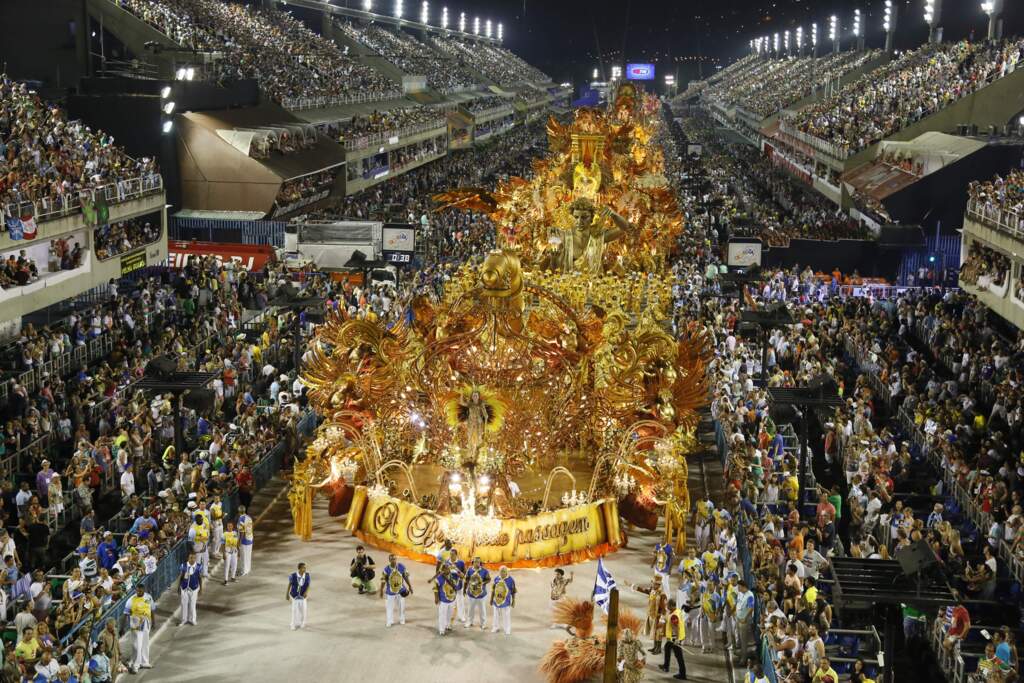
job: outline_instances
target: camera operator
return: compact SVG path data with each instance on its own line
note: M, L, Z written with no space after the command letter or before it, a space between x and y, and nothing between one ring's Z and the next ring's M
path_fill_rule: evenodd
M350 564L350 575L352 578L352 586L358 589L359 594L369 593L373 593L373 580L375 575L373 558L366 554L364 547L360 545L357 548L357 555L352 560Z

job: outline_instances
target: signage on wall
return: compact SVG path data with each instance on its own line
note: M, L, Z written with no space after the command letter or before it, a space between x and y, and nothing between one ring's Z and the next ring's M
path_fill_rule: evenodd
M121 256L120 266L121 274L123 276L135 271L146 267L147 263L146 251L145 249Z

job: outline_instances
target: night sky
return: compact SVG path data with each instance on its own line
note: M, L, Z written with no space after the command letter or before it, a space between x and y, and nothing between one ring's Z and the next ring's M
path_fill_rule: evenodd
M749 39L802 25L807 37L811 21L818 21L819 47L827 40L827 19L833 13L838 15L849 45L853 8L860 7L865 16L866 39L868 47L883 47L882 17L883 0L858 3L853 0L677 0L669 1L615 0L480 0L460 6L450 2L449 11L453 17L462 11L504 23L506 45L556 79L578 85L589 79L602 56L606 65L628 61L655 61L659 73L675 72L681 83L746 54ZM980 10L980 0L944 0L942 23L946 41L970 36L985 38L988 17ZM915 47L927 39L927 27L922 18L924 0L896 0L900 18L897 30L897 49ZM1004 35L1017 35L1024 31L1024 1L1005 0ZM432 0L430 7L438 12L443 0ZM417 0L406 0L406 7L419 8Z

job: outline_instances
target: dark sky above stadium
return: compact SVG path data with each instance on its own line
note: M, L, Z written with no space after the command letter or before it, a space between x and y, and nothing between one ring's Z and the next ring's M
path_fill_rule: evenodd
M724 64L744 54L751 38L802 25L806 34L812 21L818 21L820 42L827 34L826 24L831 13L837 14L849 42L853 8L860 7L864 13L867 45L881 47L884 43L882 24L883 0L733 0L466 0L465 7L451 1L449 9L456 17L459 11L504 22L507 45L558 80L571 80L578 84L589 78L603 56L605 65L630 61L656 61L658 72L675 71L683 83L702 69L705 75L717 64ZM975 37L985 37L987 18L980 9L980 0L945 0L943 23L946 40L966 38L973 29ZM897 48L912 48L927 40L927 26L922 19L924 0L896 0L900 17L897 34ZM1024 32L1024 0L1006 0L1006 35ZM406 0L406 6L418 7L418 0ZM432 0L431 7L443 5L443 0Z

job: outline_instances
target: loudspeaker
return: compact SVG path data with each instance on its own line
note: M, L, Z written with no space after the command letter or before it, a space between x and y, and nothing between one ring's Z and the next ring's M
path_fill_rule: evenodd
M937 564L937 560L931 548L925 540L921 540L903 548L896 552L896 558L900 565L901 569L905 575L912 576Z
M159 379L168 380L172 379L177 369L177 363L173 356L167 355L163 355L155 358L148 362L144 371L145 376Z
M186 393L182 397L182 403L183 407L193 409L201 413L212 411L214 404L215 391L209 389L193 389Z

